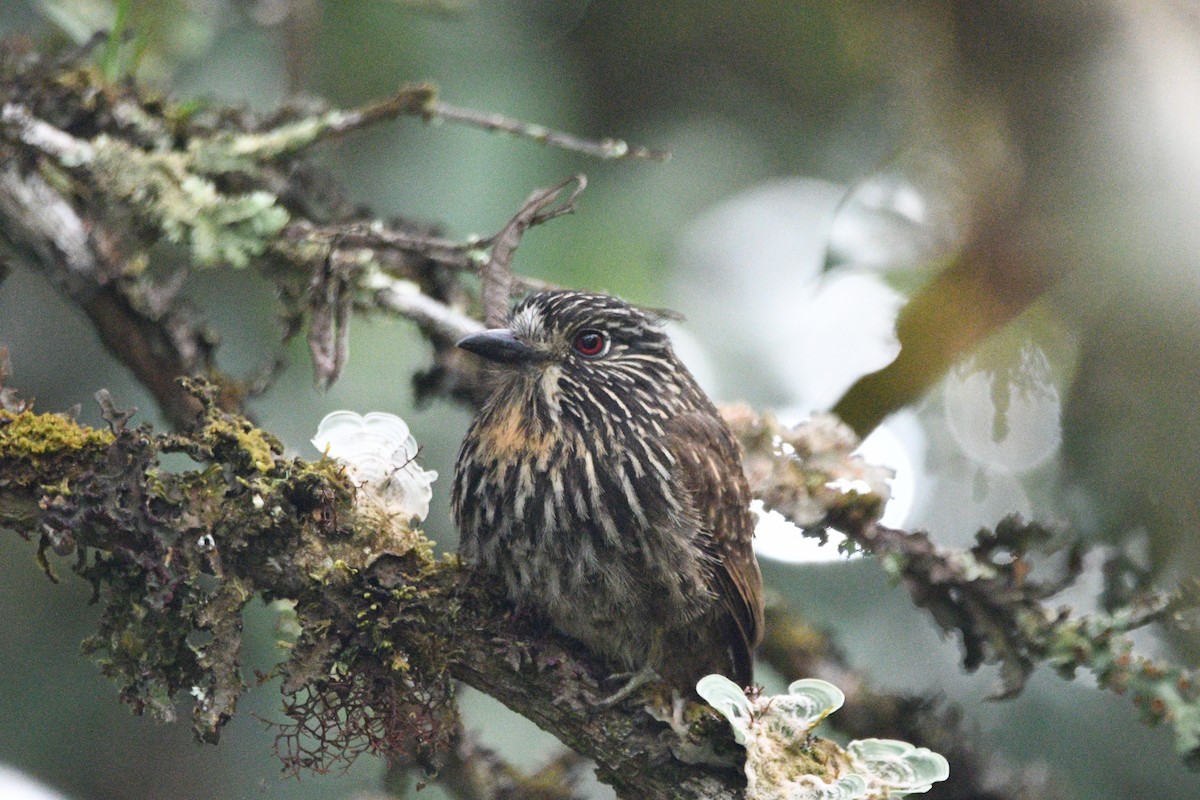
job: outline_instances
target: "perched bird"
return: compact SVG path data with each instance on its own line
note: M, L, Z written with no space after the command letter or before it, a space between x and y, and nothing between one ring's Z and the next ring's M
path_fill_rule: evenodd
M674 687L689 692L701 676L717 671L746 686L752 678L752 652L762 636L763 603L760 572L751 547L753 522L740 448L711 403L675 355L658 317L610 296L566 291L538 292L515 305L507 327L467 336L457 345L495 364L495 390L472 424L457 458L452 497L453 512L461 534L460 554L466 563L501 579L516 607L534 612L632 679L608 701L615 702L657 674Z

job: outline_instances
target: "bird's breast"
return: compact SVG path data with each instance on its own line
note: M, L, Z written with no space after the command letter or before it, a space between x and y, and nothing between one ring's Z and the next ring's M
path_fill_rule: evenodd
M508 462L529 460L537 461L545 458L554 438L550 432L535 425L530 410L517 403L508 403L493 410L486 424L478 426L476 432L478 439L477 449L493 461Z

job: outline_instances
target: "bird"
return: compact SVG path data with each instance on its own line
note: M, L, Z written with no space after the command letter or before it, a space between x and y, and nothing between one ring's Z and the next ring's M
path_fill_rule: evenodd
M601 703L617 703L646 683L659 678L674 689L691 693L700 677L717 672L746 687L752 682L753 652L763 632L763 595L760 571L752 549L754 524L740 447L713 404L675 354L663 327L665 316L605 294L550 289L530 295L513 306L506 326L468 335L457 346L490 362L494 384L462 442L455 468L451 505L460 536L459 554L465 565L501 582L510 602L577 641L627 683Z

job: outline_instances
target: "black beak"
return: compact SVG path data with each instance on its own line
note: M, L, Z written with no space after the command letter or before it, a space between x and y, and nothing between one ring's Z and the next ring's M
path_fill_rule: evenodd
M536 351L516 338L510 329L491 329L466 336L457 342L457 346L494 362L514 364L531 362L536 356Z

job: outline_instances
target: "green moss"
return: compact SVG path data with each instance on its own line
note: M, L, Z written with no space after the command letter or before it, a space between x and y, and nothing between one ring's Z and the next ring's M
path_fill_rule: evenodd
M71 568L92 584L100 614L96 632L82 644L136 712L171 720L176 714L173 698L192 696L194 730L201 741L215 741L244 689L240 659L241 608L255 596L293 598L298 633L287 662L279 668L286 696L296 699L297 731L305 730L311 712L335 725L321 752L331 760L363 748L384 752L423 736L421 747L441 747L454 728L445 639L429 631L429 619L444 613L448 599L443 582L425 580L437 571L429 539L352 486L336 461L287 459L278 440L218 406L218 388L198 380L186 384L206 409L198 430L155 436L147 426L131 427L115 411L114 433L85 428L62 416L0 412L0 521L39 535L38 555L76 556ZM186 452L200 467L175 473L159 468L163 452ZM333 681L332 693L311 690Z
M110 432L81 425L65 416L56 414L38 414L31 411L15 413L0 410L0 458L36 458L37 456L84 448L101 448L110 445L114 438Z
M827 782L839 775L842 766L846 761L844 752L834 741L814 736L809 742L789 748L789 765L793 772L793 777L811 775Z
M805 737L785 743L777 741L765 749L760 749L752 764L759 786L784 787L796 785L801 779L811 776L825 782L836 779L850 762L839 746L830 740L813 737Z
M253 468L261 472L268 472L275 464L276 456L282 453L282 446L278 439L239 418L227 418L210 421L204 432L205 439L216 442L231 439L246 457Z
M115 439L110 432L81 425L63 414L38 414L31 411L16 413L0 410L0 487L33 489L46 482L47 476L65 477L84 468L98 452L110 446Z

